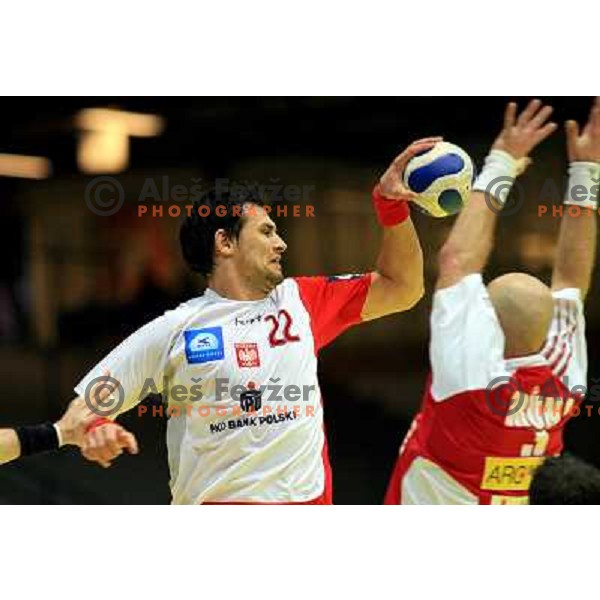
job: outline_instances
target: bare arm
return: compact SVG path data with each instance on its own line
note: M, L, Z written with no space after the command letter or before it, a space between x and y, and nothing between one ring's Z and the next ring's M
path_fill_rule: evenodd
M469 201L458 217L446 242L440 251L438 280L436 287L439 289L452 286L469 274L481 272L487 263L492 247L497 215L502 205L496 197L482 191L473 191ZM529 152L556 129L555 123L546 123L553 109L548 106L542 107L541 101L533 100L517 118L516 111L516 104L510 103L506 109L503 129L491 148L506 154L506 161L513 162L526 158ZM486 194L490 204L486 203Z
M52 429L52 425L48 423L41 425L20 428L19 435L15 429L0 429L0 464L7 463L20 457L23 451L18 435L25 436L30 454L53 450L63 445L76 445L83 448L88 448L91 438L95 440L98 435L107 437L113 446L106 456L98 457L93 452L89 459L98 462L104 466L109 466L111 460L125 448L133 452L137 452L137 443L133 435L116 424L101 427L102 433L95 431L86 434L86 430L98 417L93 409L95 404L104 402L113 391L109 387L93 390L87 403L82 397L78 397L73 400L59 421L54 424L57 433L52 432L52 442L45 434L43 444L39 440L39 428ZM30 442L31 431L36 433L36 441Z
M14 429L0 429L0 465L18 458L23 454L35 454L57 449L63 445L82 445L86 426L91 423L96 416L88 407L82 398L77 398L72 401L60 420L53 425L48 423L18 428L19 433ZM21 447L21 440L26 440L25 446Z
M586 296L590 286L596 253L597 224L596 211L583 208L578 214L565 210L561 223L551 289L576 288L580 289L582 298ZM567 121L566 126L568 155L570 163L581 162L600 164L600 98L597 98L587 123L580 136L578 124L574 121Z
M416 304L424 295L423 272L423 258L421 246L415 229L410 218L395 226L384 228L383 237L367 298L361 316L362 320L374 319L393 313L407 310ZM395 159L380 180L379 187L382 196L392 201L396 200L407 201L417 196L405 187L402 179L404 170L408 162L417 154L431 148L443 138L433 137L423 139L413 143Z
M421 247L416 232L410 219L401 224L384 230L383 239L376 265L376 271L372 273L372 279L367 298L361 315L363 320L368 320L384 316L396 312L407 310L416 304L422 297L424 292L423 281L423 257Z
M481 192L472 192L469 201L458 217L447 240L440 251L439 260L439 272L436 288L440 289L452 286L467 275L483 271L492 248L497 215L501 207L498 205L495 210L491 209L486 202L485 194Z

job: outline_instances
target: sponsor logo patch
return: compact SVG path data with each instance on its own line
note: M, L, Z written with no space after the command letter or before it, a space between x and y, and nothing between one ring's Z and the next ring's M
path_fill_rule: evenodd
M236 326L250 326L254 324L262 321L263 315L261 314L258 314L250 316L244 318L240 318L236 317L234 322Z
M247 412L252 411L258 411L262 405L262 392L258 389L256 389L256 384L253 382L249 382L246 391L242 392L240 396L240 405L243 411Z
M194 364L215 361L224 359L224 345L223 340L222 327L213 327L209 328L188 330L184 331L185 341L185 351L188 364Z
M238 365L239 367L243 368L260 367L260 360L257 343L236 343L235 348Z
M481 489L491 491L528 491L535 471L544 461L544 457L520 457L510 458L486 457L484 473L481 483Z

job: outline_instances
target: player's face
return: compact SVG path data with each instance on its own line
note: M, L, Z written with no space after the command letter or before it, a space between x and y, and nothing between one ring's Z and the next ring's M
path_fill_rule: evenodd
M238 242L240 262L243 273L262 288L271 289L283 281L283 272L281 262L282 255L288 247L279 235L275 224L263 208L255 205L247 205L245 212L245 222L241 230Z

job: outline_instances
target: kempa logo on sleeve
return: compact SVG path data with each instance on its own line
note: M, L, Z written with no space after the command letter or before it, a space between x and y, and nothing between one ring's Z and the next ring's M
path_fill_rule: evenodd
M212 327L210 328L187 330L184 332L185 340L185 351L188 364L196 364L220 360L224 360L224 345L223 340L222 327Z

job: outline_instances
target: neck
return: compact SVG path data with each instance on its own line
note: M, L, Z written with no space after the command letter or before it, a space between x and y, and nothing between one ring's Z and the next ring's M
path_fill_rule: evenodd
M255 285L236 271L227 269L217 269L208 279L208 287L221 296L229 299L241 301L250 301L261 300L267 297L271 292L273 288L265 284L262 288Z

